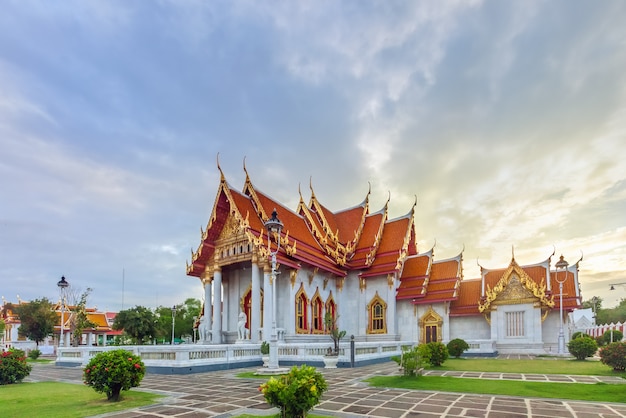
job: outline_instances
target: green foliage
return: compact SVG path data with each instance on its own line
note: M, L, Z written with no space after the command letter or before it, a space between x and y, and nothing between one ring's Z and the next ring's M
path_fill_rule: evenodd
M16 383L21 381L31 373L32 366L26 362L26 359L24 351L17 349L10 349L7 351L3 351L0 356L0 385L4 385Z
M200 315L201 301L193 298L188 298L181 304L176 305L176 311L174 317L174 338L180 338L193 335L194 317L198 318ZM170 341L172 334L172 307L159 306L155 311L156 321L156 331L154 336L160 341Z
M270 346L268 342L267 341L263 341L261 344L260 349L262 355L268 355L270 350Z
M427 348L425 351L422 347L421 351L419 346L411 348L403 348L402 356L393 356L391 359L397 363L402 368L404 376L416 376L418 369L423 368L429 361L430 352Z
M447 348L450 355L458 359L469 347L468 343L465 340L458 338L452 340L447 344Z
M324 317L324 323L327 330L334 344L333 352L329 352L329 355L335 355L335 356L339 354L339 342L346 334L345 330L340 331L337 325L337 321L338 317L333 315L329 312L327 312Z
M575 338L569 341L568 346L568 351L578 360L583 360L594 355L598 348L596 341L592 337L582 334Z
M145 374L145 367L139 356L137 356L127 350L119 349L102 352L93 357L83 371L83 379L85 384L91 387L97 392L106 394L109 401L119 401L121 390L128 390L133 387L138 387Z
M38 359L41 355L41 351L38 349L33 349L28 353L28 357L33 360L34 360Z
M596 323L599 324L622 323L626 322L626 299L622 298L617 306L613 308L605 309L598 309L596 312Z
M47 298L43 298L34 300L30 302L14 306L15 311L19 317L21 324L18 330L18 334L31 340L36 342L37 345L47 337L53 334L54 327L57 321L57 316L52 304Z
M572 340L586 335L585 333L578 331L576 332L574 332L571 337Z
M5 319L0 318L0 334L4 334L5 328L6 328L6 324L4 320Z
M614 371L626 371L626 342L615 342L608 345L600 350L600 358L602 363L613 368Z
M326 382L321 373L317 372L315 368L307 365L303 365L299 368L294 366L287 375L281 376L277 378L273 377L259 387L259 391L262 392L266 400L271 406L278 407L281 412L281 417L306 417L308 411L320 402L321 397L328 387Z
M87 299L92 289L88 287L85 292L83 292L78 303L77 303L72 316L71 317L71 322L70 326L72 337L72 345L77 346L80 344L84 330L97 327L97 325L89 320L86 310Z
M602 337L605 345L609 344L612 342L618 342L622 340L623 338L623 333L619 330L606 330Z
M430 356L429 361L432 366L440 366L449 358L449 353L447 347L443 343L439 342L431 342L426 344L426 346L430 352Z
M135 343L142 344L152 338L156 335L156 318L153 312L149 309L142 306L136 306L136 307L121 311L116 316L112 328L115 330L122 330L123 328L125 334L132 338Z

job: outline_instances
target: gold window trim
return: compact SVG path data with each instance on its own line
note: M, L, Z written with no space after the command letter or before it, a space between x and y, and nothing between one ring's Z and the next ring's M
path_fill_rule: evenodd
M387 304L380 296L377 291L375 295L367 306L368 314L368 325L366 330L367 334L387 334L387 323L386 319L387 313ZM381 318L382 322L382 326L379 330L374 328L374 321L379 319L378 317L374 318L374 313L376 306L381 306L382 312Z

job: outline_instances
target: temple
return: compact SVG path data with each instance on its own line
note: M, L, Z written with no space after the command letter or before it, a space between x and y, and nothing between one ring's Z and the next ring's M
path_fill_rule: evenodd
M436 260L434 248L418 251L414 221L415 203L404 216L389 219L389 198L382 208L370 209L368 192L362 202L350 208L334 212L321 204L310 185L310 198L307 205L299 189L300 200L294 211L254 187L244 163L245 183L241 191L234 189L227 181L218 163L220 180L214 205L206 229L201 228L200 244L192 254L186 270L188 275L199 278L204 288L203 316L200 320L200 341L208 344L258 343L269 339L273 308L271 300L276 299L276 327L280 342L302 344L329 341L324 321L326 313L337 318L338 326L357 341L447 342L455 338L465 339L474 354L515 353L540 354L557 351L558 335L563 323L568 340L568 313L582 306L577 267L582 259L571 265L552 266L553 254L537 264L519 266L513 254L507 267L493 269L481 268L481 277L463 278L463 252L451 258ZM281 244L276 256L279 274L275 285L276 295L272 295L268 241ZM274 210L284 226L277 236L268 235L265 225Z

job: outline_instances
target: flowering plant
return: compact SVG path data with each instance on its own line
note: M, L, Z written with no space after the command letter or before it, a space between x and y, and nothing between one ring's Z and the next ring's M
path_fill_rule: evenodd
M295 365L287 375L281 376L277 378L272 377L265 383L260 385L259 389L263 394L267 402L272 406L280 408L280 417L306 417L307 412L319 403L321 397L328 387L326 382L321 373L317 372L315 368L310 366L303 365L299 368Z
M0 385L3 385L15 383L22 381L25 377L29 375L32 369L31 365L27 363L24 351L12 348L7 351L3 351L0 356Z
M83 377L84 383L100 393L106 393L108 401L119 401L121 390L128 390L133 387L138 387L145 374L145 367L140 358L127 350L117 349L118 350L107 351L99 353L90 360L83 372Z
M604 364L612 367L614 371L622 371L626 370L626 342L614 342L601 349L599 353L600 357L600 361Z

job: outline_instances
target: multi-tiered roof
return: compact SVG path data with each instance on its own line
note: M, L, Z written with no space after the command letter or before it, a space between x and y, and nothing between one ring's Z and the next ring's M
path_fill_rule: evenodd
M450 315L478 315L489 311L491 304L508 283L512 272L516 272L529 292L535 292L546 308L554 308L555 284L554 272L550 272L550 258L539 265L519 267L513 258L508 268L491 270L483 269L481 279L463 280L462 254L443 260L434 260L434 249L418 254L414 223L414 205L406 215L393 219L388 219L389 198L380 210L370 212L368 191L362 203L335 213L320 203L311 185L311 197L307 205L299 189L300 199L295 212L262 192L254 186L244 165L246 177L243 189L240 193L228 183L218 163L220 182L212 213L197 250L192 252L191 264L187 264L187 275L204 278L222 256L217 253L220 240L230 233L235 233L265 258L268 254L264 246L267 240L264 224L275 208L284 226L280 239L281 247L277 259L280 264L296 269L303 267L340 278L356 276L362 281L375 277L400 278L397 294L397 300L408 300L414 304L450 302ZM576 267L569 270L565 285L563 305L570 310L580 305Z

